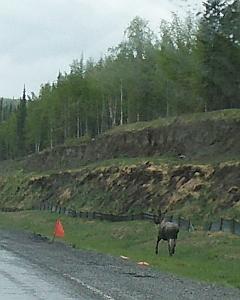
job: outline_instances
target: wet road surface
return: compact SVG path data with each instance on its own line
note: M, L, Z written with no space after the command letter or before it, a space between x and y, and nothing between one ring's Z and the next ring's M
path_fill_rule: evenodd
M47 277L42 273L37 270L32 266L28 264L24 260L5 250L1 249L0 252L0 299L9 300L43 300L50 299L48 300L77 299L87 299L80 296L72 295L72 291L67 291L62 285L56 278Z
M32 299L51 300L73 299L86 300L194 300L240 300L240 289L227 288L212 284L198 282L168 274L148 268L137 266L133 261L127 261L109 255L105 255L91 251L86 251L74 248L61 242L56 242L52 243L45 239L39 238L30 233L18 231L12 231L0 230L0 300L28 300Z

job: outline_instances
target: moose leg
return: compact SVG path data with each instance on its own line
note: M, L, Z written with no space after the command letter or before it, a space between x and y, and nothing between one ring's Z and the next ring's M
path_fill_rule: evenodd
M170 256L172 256L170 244L170 241L168 239L168 251Z
M174 252L173 247L172 239L168 239L168 247L169 255L172 256Z
M176 240L174 238L173 247L173 255L175 252L176 244Z
M156 244L155 253L158 254L158 246L161 239L158 237L157 240Z
M176 245L176 240L174 239L169 239L168 241L168 245L169 255L172 256L174 254Z

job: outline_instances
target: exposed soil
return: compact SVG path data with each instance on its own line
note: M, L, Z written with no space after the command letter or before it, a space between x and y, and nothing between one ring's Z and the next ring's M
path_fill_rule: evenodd
M226 163L215 166L207 165L181 165L177 166L157 165L148 161L142 164L122 167L101 167L74 172L73 171L61 172L44 176L19 177L19 180L4 177L0 178L0 185L1 207L31 208L42 203L50 202L63 206L88 211L97 211L121 214L143 212L156 212L159 207L163 210L172 211L178 211L185 217L204 217L220 215L226 217L234 217L238 220L240 209L240 163Z
M240 129L240 110L227 110L214 113L203 114L199 117L193 116L191 121L183 117L161 122L144 124L138 128L136 124L132 126L120 128L104 134L85 145L70 147L58 147L51 150L47 150L37 155L32 155L19 162L12 162L13 176L8 177L4 174L0 179L0 207L33 208L41 203L52 202L68 207L89 211L97 211L120 214L135 213L146 211L155 212L160 206L162 210L176 211L186 217L208 218L213 216L232 217L239 219L240 211L240 162L236 160L240 154L240 139L238 138ZM149 157L150 162L135 164L137 165L118 166L100 167L79 169L80 165L107 159L123 157L145 157ZM181 156L186 163L164 164L159 165L151 162L154 156L169 155L180 158ZM30 177L23 172L18 174L14 168L14 163L18 163L25 170L33 170L37 172L44 170L55 169L55 174ZM203 162L205 158L211 163L203 165L194 163L192 159L198 159ZM224 158L225 163L213 163L215 158ZM237 162L229 163L225 162L231 157ZM76 168L80 171L60 171L68 169ZM8 165L4 164L1 174Z
M194 159L211 161L215 159L226 159L226 157L239 157L240 153L240 139L238 138L240 129L240 110L234 111L238 117L231 117L230 113L228 117L227 111L222 113L225 117L217 119L210 115L208 119L196 120L190 122L178 117L169 123L166 122L155 127L150 123L146 123L145 127L139 129L117 130L112 132L108 132L94 139L90 142L84 145L70 147L62 146L57 147L52 150L46 150L39 154L30 156L25 159L22 166L27 170L42 170L68 168L76 168L84 164L91 162L122 157L146 157L166 155L171 155L176 157L182 155L189 160Z

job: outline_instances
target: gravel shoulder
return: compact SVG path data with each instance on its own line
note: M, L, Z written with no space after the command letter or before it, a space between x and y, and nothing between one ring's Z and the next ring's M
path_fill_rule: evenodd
M196 282L157 271L148 267L141 267L132 262L123 260L109 255L105 255L90 251L82 251L60 242L51 243L43 238L26 232L0 230L0 247L15 254L25 260L36 268L40 268L47 276L54 276L74 291L75 295L79 294L84 294L86 299L130 300L165 299L173 300L178 299L240 299L240 290L236 289L226 288L210 284L205 284Z

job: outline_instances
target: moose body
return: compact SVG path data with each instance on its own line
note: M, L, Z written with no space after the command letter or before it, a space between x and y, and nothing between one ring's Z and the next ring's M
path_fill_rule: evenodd
M161 239L167 241L168 241L168 245L169 255L171 256L174 254L176 245L176 241L178 234L179 230L179 226L175 223L163 220L160 223L159 228L156 246L156 254L158 254L158 246Z

